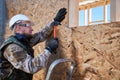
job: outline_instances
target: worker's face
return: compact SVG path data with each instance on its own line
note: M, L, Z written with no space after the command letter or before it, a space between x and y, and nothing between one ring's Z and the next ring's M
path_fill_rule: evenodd
M19 28L19 30L20 30L22 34L28 35L32 35L33 28L32 30L32 28L33 24L31 22L25 21L27 22L22 22L18 24Z

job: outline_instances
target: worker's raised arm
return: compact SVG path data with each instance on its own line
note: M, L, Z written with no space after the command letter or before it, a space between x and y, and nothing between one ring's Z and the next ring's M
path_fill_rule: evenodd
M34 34L33 37L30 42L31 42L31 46L33 46L40 42L44 41L45 40L52 34L54 26L57 26L61 24L61 23L64 19L67 12L66 13L66 8L61 8L58 12L56 16L54 17L54 21L50 22L48 25L47 24L45 28L44 28L39 32Z

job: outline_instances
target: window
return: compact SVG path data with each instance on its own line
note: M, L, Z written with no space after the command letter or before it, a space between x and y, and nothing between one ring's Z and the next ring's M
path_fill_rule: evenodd
M110 22L110 4L102 6L100 6L88 9L82 10L79 11L79 26L83 26L90 25L99 24L106 23Z
M102 6L98 7L96 7L91 9L91 19L90 24L92 24L103 23L104 21L104 7Z

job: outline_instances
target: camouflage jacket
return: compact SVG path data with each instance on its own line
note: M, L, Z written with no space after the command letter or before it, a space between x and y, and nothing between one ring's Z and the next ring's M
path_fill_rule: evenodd
M9 44L5 49L4 52L3 56L4 54L5 59L7 59L11 64L12 67L13 65L15 69L18 69L27 73L33 74L34 73L38 71L42 68L45 68L48 61L48 59L51 54L48 50L44 49L42 53L35 57L33 57L26 52L23 48L16 44L12 43L13 44ZM32 38L30 39L30 43L29 43L31 47L32 47L38 43L44 41L49 37L53 30L53 28L53 27L49 25L51 24L48 25L39 32L34 34ZM11 72L11 68L10 68L7 70L9 74Z

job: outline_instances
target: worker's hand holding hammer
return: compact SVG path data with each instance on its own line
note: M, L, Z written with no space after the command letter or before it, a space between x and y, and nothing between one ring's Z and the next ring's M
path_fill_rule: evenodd
M58 46L59 43L58 38L56 38L56 35L57 31L55 30L57 30L56 26L60 25L61 23L65 18L66 12L67 14L66 8L61 8L56 15L53 22L52 21L51 26L54 26L54 38L51 39L46 46L46 49L52 53L54 52L55 54L55 50L59 47Z
M46 48L46 49L52 53L58 48L58 45L59 43L57 38L53 38L47 43Z
M55 17L54 16L54 20L51 24L51 26L56 26L61 25L61 23L65 18L66 12L67 14L66 8L61 8L57 13Z
M61 25L61 23L65 18L66 12L67 14L66 8L61 8L57 13L55 17L54 16L54 20L52 24L53 24L54 28L54 37L55 39L57 34L57 30L56 26Z
M56 21L60 23L65 19L66 12L67 14L66 8L61 8L56 15L54 19L54 21Z

